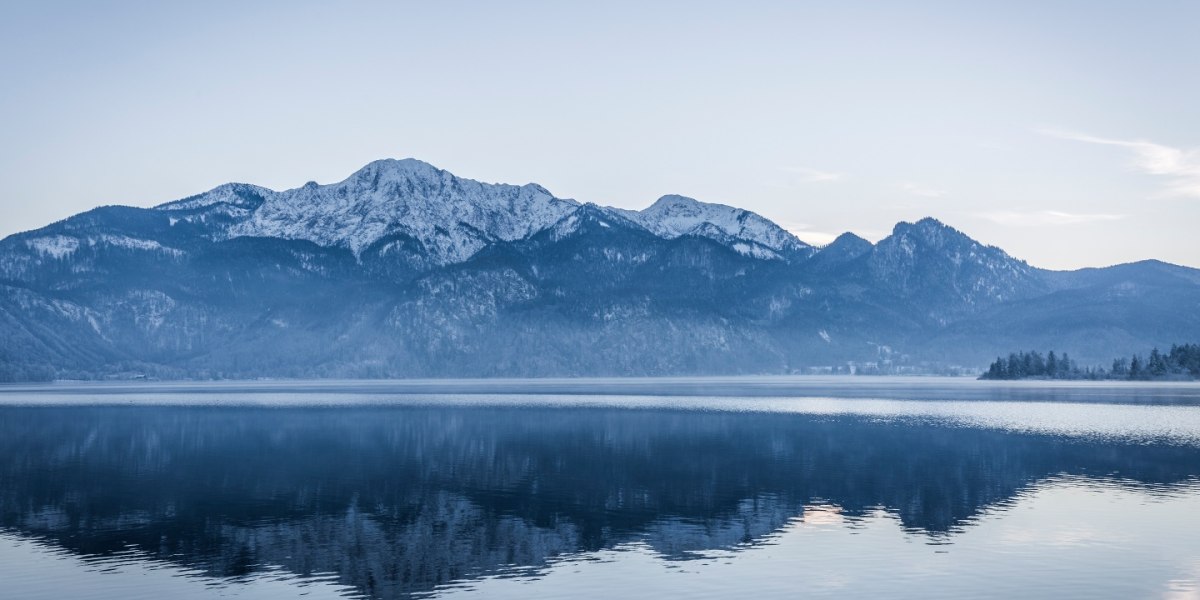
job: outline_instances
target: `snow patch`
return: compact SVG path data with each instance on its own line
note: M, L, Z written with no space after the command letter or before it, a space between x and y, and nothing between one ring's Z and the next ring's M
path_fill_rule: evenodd
M50 256L56 259L61 259L73 253L78 249L80 242L77 238L59 235L27 239L25 242L26 246L32 250L43 256Z
M553 233L555 239L561 239L578 230L579 224L579 220L577 216L573 214L554 225Z
M753 212L725 205L700 202L683 196L664 196L649 207L641 211L610 209L637 223L659 236L670 239L686 235L698 235L716 239L715 234L753 243L775 252L805 249L809 246L771 221Z
M764 260L771 260L780 258L779 254L773 251L756 244L751 244L743 242L737 242L732 245L732 249L743 255Z
M118 235L103 235L89 238L88 239L89 245L106 245L123 248L136 250L161 252L175 256L179 256L184 253L177 249L164 246L157 241Z
M247 204L247 196L254 196L265 197L276 193L272 190L248 184L232 183L227 183L201 194L156 206L160 210L194 210L222 204L234 206L242 206Z
M423 243L436 265L463 262L494 240L515 241L552 226L578 206L574 201L557 199L538 184L519 186L485 183L463 179L416 160L384 160L371 163L342 182L325 186L312 184L300 188L267 195L262 205L228 230L229 237L250 236L307 240L323 246L346 247L357 255L383 237L401 232Z
M26 246L41 255L61 259L77 251L82 244L91 247L104 245L136 250L161 252L175 256L179 256L184 253L177 249L163 246L156 241L120 235L106 235L92 236L81 239L68 236L58 235L33 238L25 240Z

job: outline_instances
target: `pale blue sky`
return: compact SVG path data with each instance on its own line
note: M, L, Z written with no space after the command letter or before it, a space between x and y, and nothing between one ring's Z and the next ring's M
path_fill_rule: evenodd
M0 236L40 226L100 204L152 205L237 180L281 189L340 180L373 158L416 157L469 178L514 183L539 182L558 196L638 209L669 192L753 209L817 244L847 229L876 241L897 221L934 216L1039 267L1070 268L1157 258L1200 267L1200 2L779 2L540 3L460 2L0 2L0 176L8 190L0 200Z

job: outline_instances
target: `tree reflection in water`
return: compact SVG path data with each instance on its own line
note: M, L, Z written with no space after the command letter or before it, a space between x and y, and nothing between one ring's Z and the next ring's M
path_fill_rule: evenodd
M1200 449L1187 445L1125 442L951 426L917 419L885 422L859 417L592 408L405 407L337 408L92 407L0 409L0 525L11 532L39 537L84 556L137 550L217 576L239 576L276 564L297 574L334 572L341 582L377 598L402 597L451 582L501 571L537 570L555 556L640 542L669 559L684 560L694 551L742 548L776 531L812 504L835 504L842 519L854 519L884 508L915 534L949 539L983 510L1000 506L1037 481L1063 474L1109 479L1156 494L1200 476Z

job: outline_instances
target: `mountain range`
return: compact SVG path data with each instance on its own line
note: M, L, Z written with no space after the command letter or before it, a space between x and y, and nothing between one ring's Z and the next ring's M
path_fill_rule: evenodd
M1058 349L1084 364L1200 338L1200 270L1153 261L1074 271L1039 270L932 218L901 224L876 244L848 232L824 247L813 246L752 211L668 195L639 212L557 198L541 186L490 184L462 178L418 160L376 160L340 183L277 191L238 182L151 208L104 206L0 242L0 380L147 375L161 377L453 377L791 373L850 364L892 370L978 367L1015 349Z

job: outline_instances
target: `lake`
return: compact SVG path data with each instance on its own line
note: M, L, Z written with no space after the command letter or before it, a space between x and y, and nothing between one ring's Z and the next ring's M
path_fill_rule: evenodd
M694 379L54 384L0 387L0 598L173 598L729 598L860 597L919 598L1200 598L1200 384L997 382L928 378L759 377Z

